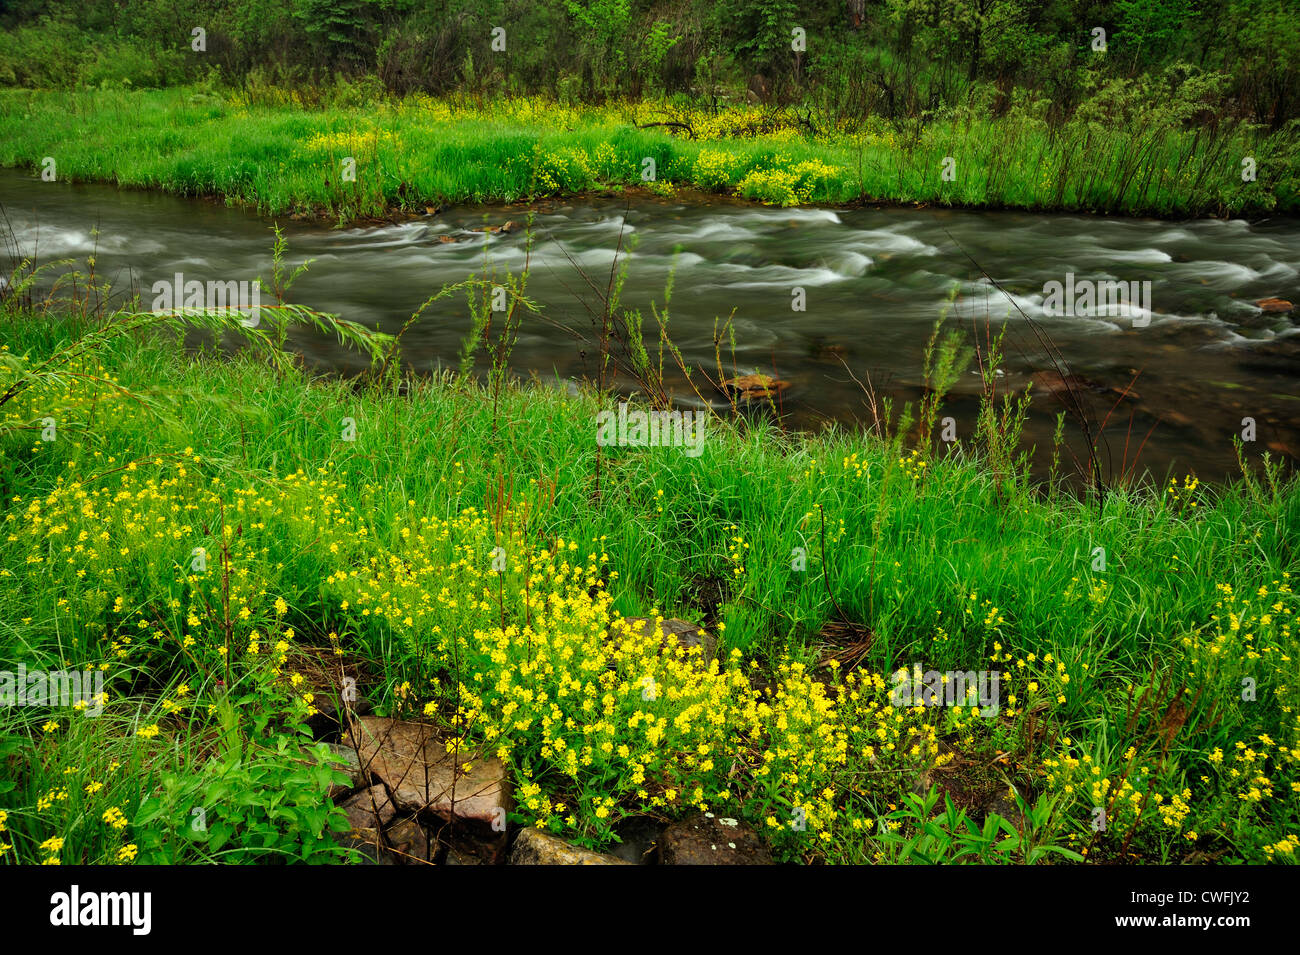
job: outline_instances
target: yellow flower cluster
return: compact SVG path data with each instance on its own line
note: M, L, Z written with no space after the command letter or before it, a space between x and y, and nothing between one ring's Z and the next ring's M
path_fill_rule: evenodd
M693 182L699 188L706 191L726 192L732 185L737 162L734 156L725 150L702 148L696 158L693 170Z
M76 777L87 780L79 785L60 786L39 797L35 806L37 814L50 814L51 818L43 820L46 830L65 833L48 837L38 845L44 856L40 863L47 865L62 865L62 855L70 853L77 862L97 861L82 857L89 834L90 821L98 817L108 842L108 860L121 863L134 859L135 846L122 844L130 822L119 805L110 805L101 812L96 805L107 801L105 782L121 769L121 764L113 760L107 766L71 765L64 767L62 774L65 779ZM0 834L6 830L7 813L0 809ZM13 848L11 844L0 842L0 859ZM130 849L130 859L121 854ZM90 778L95 774L102 778Z
M825 163L819 159L808 159L791 165L788 157L778 156L771 168L750 170L737 185L737 192L744 197L758 200L766 204L792 206L811 202L819 183L826 182L838 176L840 169Z
M1259 733L1231 740L1231 747L1215 746L1200 755L1208 769L1192 781L1195 789L1169 776L1161 752L1179 726L1157 727L1154 736L1136 737L1119 761L1101 754L1074 754L1065 739L1066 750L1043 764L1048 787L1078 799L1087 807L1105 807L1111 831L1133 832L1150 823L1180 831L1192 817L1198 829L1238 827L1247 821L1258 827L1286 826L1286 808L1300 793L1300 684L1296 676L1297 637L1294 627L1294 595L1286 574L1250 595L1240 596L1229 583L1218 584L1220 596L1208 627L1182 639L1188 654L1177 662L1183 686L1205 688L1198 694L1189 689L1159 710L1186 719L1202 696L1213 699L1220 733L1239 733L1250 723L1232 712L1235 707L1277 707L1283 717L1285 740ZM1266 856L1288 855L1289 836L1262 848ZM1145 763L1137 759L1139 745L1149 754ZM1200 833L1187 833L1189 840L1200 839ZM1136 721L1125 732L1136 733Z
M914 449L905 457L899 457L898 462L905 474L914 481L919 480L925 472L927 463L921 456L919 451Z
M93 410L102 416L117 414L127 400L119 389L118 380L99 363L87 361L68 365L69 374L55 375L49 378L28 378L23 387L0 407L0 435L10 431L25 431L32 435L31 452L36 455L63 448L68 441L78 447L83 423ZM33 373L27 358L10 353L8 345L0 345L0 394L7 392L20 378ZM30 263L20 263L19 272Z
M604 581L613 578L598 540L583 549L572 539L530 543L524 512L493 516L470 507L451 520L419 517L399 528L397 549L332 572L325 584L356 624L391 628L437 677L407 690L425 715L442 714L455 728L513 767L519 781L519 803L528 824L601 837L625 814L681 807L722 809L753 818L776 818L780 836L810 833L820 842L862 831L871 815L860 775L869 768L877 786L895 786L930 764L937 752L936 711L893 707L879 675L853 674L823 682L799 662L783 661L773 684L757 687L757 662L745 662L737 649L714 661L661 635L659 626L631 626L614 609Z
M1199 487L1199 480L1189 475L1183 478L1181 485L1176 477L1171 476L1169 485L1166 489L1166 494L1174 508L1180 510L1184 508L1194 509L1199 505L1195 495Z
M733 524L727 526L727 530L731 535L728 540L728 557L732 571L732 576L736 578L742 577L745 572L745 563L750 545L745 539L737 525Z
M388 149L396 151L402 148L402 140L398 133L369 126L359 128L316 134L304 142L304 146L308 151L338 155L362 156L374 153L381 145Z

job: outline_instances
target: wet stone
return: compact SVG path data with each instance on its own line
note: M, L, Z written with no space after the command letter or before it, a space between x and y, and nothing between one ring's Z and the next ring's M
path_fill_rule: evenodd
M716 816L710 812L693 816L672 825L664 832L659 844L660 863L667 865L768 865L773 864L770 854L755 832L736 819Z

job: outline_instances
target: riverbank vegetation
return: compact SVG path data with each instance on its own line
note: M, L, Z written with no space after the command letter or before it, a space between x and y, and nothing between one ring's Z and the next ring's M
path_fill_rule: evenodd
M41 169L50 160L59 178L224 198L266 213L321 216L341 222L400 213L422 215L448 203L511 202L633 188L670 196L684 188L782 206L890 201L947 205L1170 215L1244 214L1295 209L1297 154L1294 130L1268 135L1242 128L1212 136L1180 126L1177 104L1134 110L1132 125L1114 127L1083 119L1053 131L1044 120L1045 103L990 120L982 107L965 108L910 130L879 120L810 132L789 111L750 105L712 109L664 100L585 106L527 97L479 102L424 97L302 108L292 92L278 92L271 103L237 92L222 94L185 89L154 92L11 92L0 95L0 163ZM1242 181L1240 157L1250 157L1261 174L1255 181Z
M60 176L229 198L273 214L296 212L346 220L468 201L511 201L635 186L662 192L691 188L775 204L881 201L1178 216L1295 212L1300 194L1299 31L1282 0L1228 0L1193 7L1180 1L1034 4L1011 0L894 0L803 6L783 0L733 0L666 7L649 2L489 4L423 1L217 5L201 19L171 0L133 0L87 11L78 4L36 5L10 0L0 14L11 28L0 42L0 162L41 170L49 157Z
M587 846L608 848L626 820L708 811L753 825L782 861L1294 862L1300 841L1300 693L1294 580L1300 488L1268 462L1245 458L1242 480L1214 489L1189 479L1072 492L1058 481L1035 485L1015 455L1016 403L989 399L977 436L947 452L928 438L963 348L941 335L926 365L934 392L922 408L886 412L876 433L785 434L765 415L714 416L698 458L677 447L600 447L595 420L616 396L510 379L499 362L524 315L474 326L464 373L429 379L403 377L390 339L299 310L266 309L259 327L208 317L228 353L183 348L178 317L106 312L83 283L59 304L33 304L20 280L0 317L0 670L103 672L102 714L23 705L0 709L0 850L7 862L141 862L323 860L348 855L329 835L344 826L326 794L339 769L297 729L331 692L318 676L334 666L354 675L378 711L440 726L460 759L501 758L516 792L511 827L539 826ZM372 372L352 381L309 376L281 348L291 322L337 331L376 359ZM928 706L898 691L915 672L999 674L997 705ZM695 621L718 643L713 662L621 624L619 619L661 615ZM470 374L475 351L497 360L487 377ZM486 304L490 286L474 278L463 289ZM192 807L205 807L206 828L192 826Z

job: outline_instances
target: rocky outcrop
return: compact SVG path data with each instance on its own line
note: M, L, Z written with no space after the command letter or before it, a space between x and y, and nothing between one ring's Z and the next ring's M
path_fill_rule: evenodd
M372 716L353 720L346 735L355 748L333 747L339 765L347 767L356 789L338 796L337 803L347 817L348 828L336 836L340 845L355 851L352 860L381 865L618 865L662 863L672 865L771 865L772 858L754 830L738 820L704 812L664 828L662 819L646 816L623 820L617 829L617 844L609 853L595 852L533 827L519 831L507 854L507 822L511 799L506 768L498 759L448 754L448 738L431 725ZM629 624L642 634L657 626L665 648L675 651L684 646L715 651L700 627L675 619L629 618Z

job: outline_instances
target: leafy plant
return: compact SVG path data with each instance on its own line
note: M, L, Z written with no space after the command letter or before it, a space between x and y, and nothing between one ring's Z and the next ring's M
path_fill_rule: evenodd
M957 808L948 794L944 794L942 812L934 812L940 795L933 787L926 795L906 794L903 807L885 816L876 838L882 849L883 861L899 864L948 864L961 862L977 864L1035 864L1047 861L1053 856L1076 862L1083 861L1083 854L1051 842L1054 802L1043 795L1032 808L1016 793L1015 802L1022 816L1020 828L996 813L989 813L982 824L970 819L965 810Z

